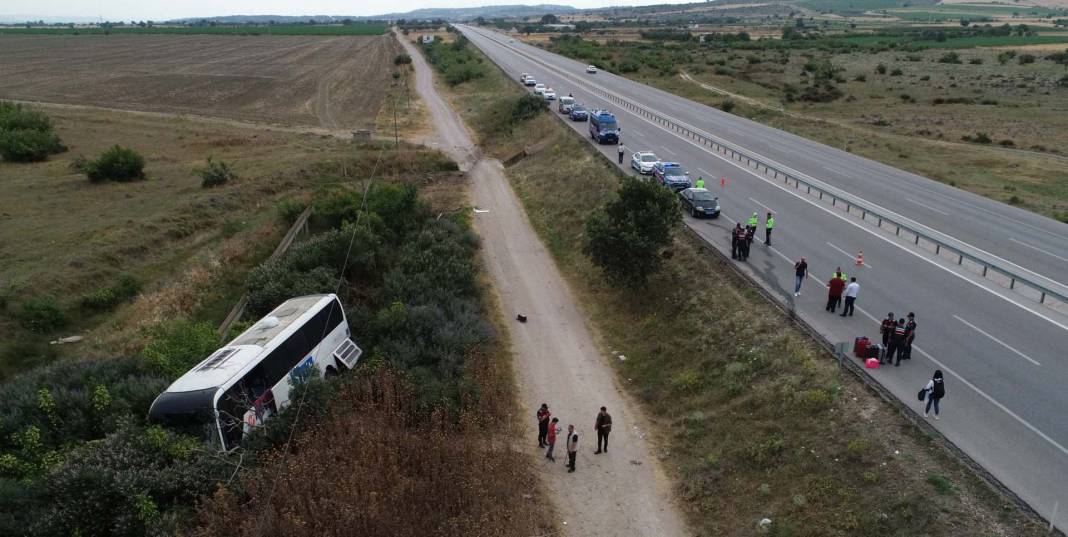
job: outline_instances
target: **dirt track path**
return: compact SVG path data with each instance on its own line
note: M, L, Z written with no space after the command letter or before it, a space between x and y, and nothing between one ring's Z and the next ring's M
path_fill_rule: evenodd
M689 534L682 516L673 503L671 487L653 453L647 426L634 403L628 400L616 384L614 372L598 350L574 298L551 257L534 232L498 161L481 158L459 115L436 93L430 68L412 44L401 38L416 67L416 86L427 105L441 148L451 154L469 174L472 182L471 203L480 210L474 216L475 227L483 240L483 253L505 313L521 312L530 318L524 325L513 321L510 330L521 401L529 424L530 435L518 441L518 449L525 449L539 467L566 536L632 536L669 537ZM576 473L568 474L564 466L563 433L557 444L557 464L549 463L536 446L535 409L546 401L566 431L567 424L574 424L580 436ZM597 439L592 427L598 407L607 406L614 422L609 454L593 455Z

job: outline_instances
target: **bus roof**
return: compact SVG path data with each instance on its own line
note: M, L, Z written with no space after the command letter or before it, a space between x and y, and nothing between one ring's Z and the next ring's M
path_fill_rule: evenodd
M311 311L316 311L337 297L325 294L299 297L288 300L280 305L241 334L180 377L167 388L166 392L190 392L225 386L229 380L259 358L264 352L270 341L278 336L295 323L302 315Z

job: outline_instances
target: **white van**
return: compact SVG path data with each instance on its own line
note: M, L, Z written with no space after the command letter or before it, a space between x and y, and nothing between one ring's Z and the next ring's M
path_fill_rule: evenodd
M565 114L569 114L573 110L575 102L573 97L569 96L559 96L558 112Z

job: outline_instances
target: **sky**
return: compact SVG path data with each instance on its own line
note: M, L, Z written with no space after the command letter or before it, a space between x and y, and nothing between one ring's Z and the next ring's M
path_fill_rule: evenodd
M7 18L16 17L51 18L59 17L102 18L106 20L163 20L188 17L267 14L274 15L351 15L358 16L402 12L423 8L470 7L485 5L532 4L548 4L569 5L579 8L603 7L613 5L644 5L677 2L681 0L543 0L537 1L519 0L268 0L0 0L0 17Z

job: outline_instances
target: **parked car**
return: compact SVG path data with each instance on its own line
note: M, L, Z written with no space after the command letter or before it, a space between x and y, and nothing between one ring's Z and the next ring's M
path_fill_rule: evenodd
M606 110L594 110L589 117L589 129L591 138L600 144L618 144L621 130L615 116Z
M590 74L596 74L597 72L597 68L593 65L591 64L586 67L586 72Z
M679 198L682 208L695 218L705 217L716 218L720 215L720 205L717 197L713 195L710 191L704 188L686 188L678 192Z
M534 86L534 91L533 89L534 94L541 96L547 88L548 87L544 84L539 83Z
M657 181L675 191L692 187L689 177L689 171L677 162L659 162L654 165L653 174Z
M574 97L569 96L560 96L559 98L558 111L563 114L569 114L573 109L575 105Z
M645 175L652 174L655 164L659 162L658 158L654 153L647 151L641 151L633 153L631 161L631 167L636 170L641 174Z
M557 96L555 90L552 88L546 88L542 93L543 98L548 101L556 100Z
M569 118L573 121L587 121L589 117L588 111L580 104L575 104L569 114Z
M529 87L534 86L537 84L536 79L532 76L528 75L526 79L524 81L524 85Z

